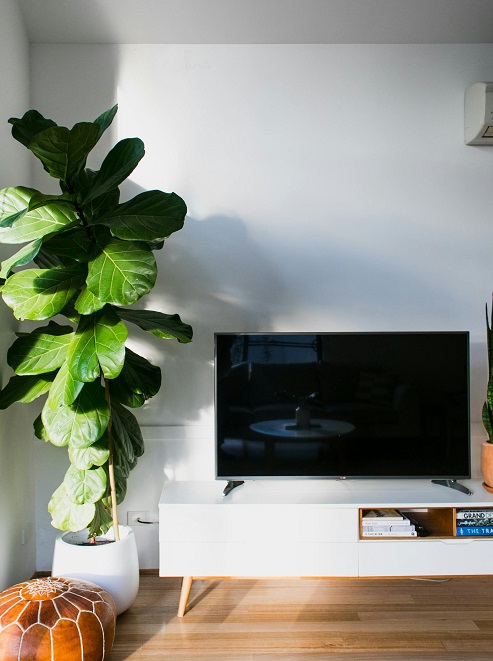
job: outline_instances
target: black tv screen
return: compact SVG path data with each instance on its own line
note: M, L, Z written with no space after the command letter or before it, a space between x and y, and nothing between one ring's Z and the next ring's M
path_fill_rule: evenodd
M467 332L346 332L342 333L215 333L215 413L217 478L232 480L267 478L419 478L453 479L470 477L469 362L469 337Z

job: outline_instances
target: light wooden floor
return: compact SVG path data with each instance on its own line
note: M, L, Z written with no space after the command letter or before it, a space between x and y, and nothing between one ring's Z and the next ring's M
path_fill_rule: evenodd
M181 581L177 579L166 579L153 575L143 575L137 600L129 610L118 618L115 643L106 661L182 660L197 661L317 661L321 659L352 661L436 660L471 661L493 660L493 577L457 578L444 582L405 580L259 580L194 581L185 618L176 617Z

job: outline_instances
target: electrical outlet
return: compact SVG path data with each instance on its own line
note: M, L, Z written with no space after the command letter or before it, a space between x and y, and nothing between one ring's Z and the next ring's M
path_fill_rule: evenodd
M147 511L127 511L127 525L132 526L146 525L146 523L151 521L150 517L150 513Z

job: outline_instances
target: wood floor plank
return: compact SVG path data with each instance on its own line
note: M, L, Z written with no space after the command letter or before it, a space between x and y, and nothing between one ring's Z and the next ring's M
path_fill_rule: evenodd
M106 661L183 661L394 661L493 661L493 610L490 606L493 589L493 577L472 577L433 582L406 580L287 580L272 579L194 581L185 618L176 617L181 585L180 579L166 579L144 574L136 601L129 610L118 617L115 644Z

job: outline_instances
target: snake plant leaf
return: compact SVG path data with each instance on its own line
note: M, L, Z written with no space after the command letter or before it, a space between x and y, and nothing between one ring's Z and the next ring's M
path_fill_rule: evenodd
M66 446L70 442L74 448L84 448L89 446L100 438L104 432L109 422L109 408L106 402L103 387L97 382L85 384L74 403L67 406L61 406L55 409L45 403L41 415L43 424L50 441L57 446Z
M48 128L56 126L56 124L53 120L45 118L43 115L36 110L32 109L24 114L22 118L11 118L7 121L12 125L12 136L22 144L27 147L36 135Z
M157 190L150 190L142 193L128 201L111 209L92 222L106 225L114 236L126 240L132 240L151 241L167 237L182 228L187 211L186 205L182 198L174 193L167 193Z
M143 405L147 399L156 395L160 388L161 384L161 371L159 367L153 365L145 358L137 354L127 347L124 366L119 376L110 382L110 391L112 399L115 398L119 403L132 408L137 408Z
M94 503L87 503L80 505L73 503L68 496L64 483L62 483L53 494L48 505L48 510L52 517L52 525L59 530L76 532L87 528L95 516L96 507Z
M90 260L93 244L85 229L81 227L77 227L66 231L59 232L45 241L43 245L44 249L53 255L60 257L67 257L75 261L84 263Z
M30 199L38 192L31 188L19 186L20 187L11 187L0 190L0 228L9 227L28 210Z
M65 361L58 371L52 383L46 405L55 408L61 406L73 404L83 387L84 383L74 378L69 370L67 361Z
M48 374L21 376L14 375L0 392L0 409L5 409L16 402L28 403L33 401L38 397L49 391L56 374L55 371Z
M43 374L58 369L64 362L73 337L73 333L57 336L44 333L34 332L27 335L24 335L16 339L7 352L7 361L16 374L25 375L36 375Z
M112 527L113 521L111 516L104 506L102 501L95 503L95 511L93 519L87 527L88 529L88 538L103 535Z
M29 269L13 274L6 282L3 288L2 295L5 302L14 311L14 316L18 319L43 320L51 318L61 311L73 297L77 291L84 283L86 271L84 266L75 265L67 268L39 269Z
M98 124L87 122L82 122L74 125L72 129L59 126L52 126L36 134L27 146L41 161L45 170L53 177L66 182L80 169L84 166L88 155L100 138L100 128Z
M7 278L14 267L25 265L32 261L38 254L42 246L42 239L38 239L24 246L16 253L8 259L2 262L0 274L0 278Z
M103 301L102 301L89 291L85 284L82 288L81 292L75 301L75 308L77 312L82 315L89 315L103 308L107 304Z
M157 337L164 339L176 338L180 343L187 343L191 341L193 336L193 330L191 326L181 321L181 319L178 314L170 315L156 311L148 310L133 310L126 308L118 308L117 313L119 317L138 326L143 330L151 333Z
M88 289L100 300L117 305L125 305L132 304L151 291L155 283L157 275L157 268L155 259L151 250L143 242L124 241L114 238L108 238L101 245L101 253L94 259L89 262L88 271L86 282Z
M127 328L109 305L89 316L82 316L73 341L68 352L68 368L75 379L85 382L94 381L100 374L100 367L105 378L113 379L121 372L125 359L125 344L128 334Z
M93 466L102 466L107 462L110 453L108 448L107 441L104 434L102 438L87 448L74 448L70 442L68 446L68 451L70 462L78 469L83 470L87 470Z
M73 502L79 505L86 503L94 503L101 499L105 493L106 489L106 474L103 468L98 467L85 470L70 466L65 475L64 480L64 484L68 498Z
M8 227L4 226L0 227L0 242L9 244L26 243L45 236L59 231L63 229L67 229L79 223L79 219L75 207L71 204L67 202L58 202L44 205L33 210L24 212Z
M84 205L105 193L119 186L131 173L144 155L145 151L143 142L138 138L129 138L119 141L110 151L104 160L99 171L96 174L91 186L80 192L79 201Z

